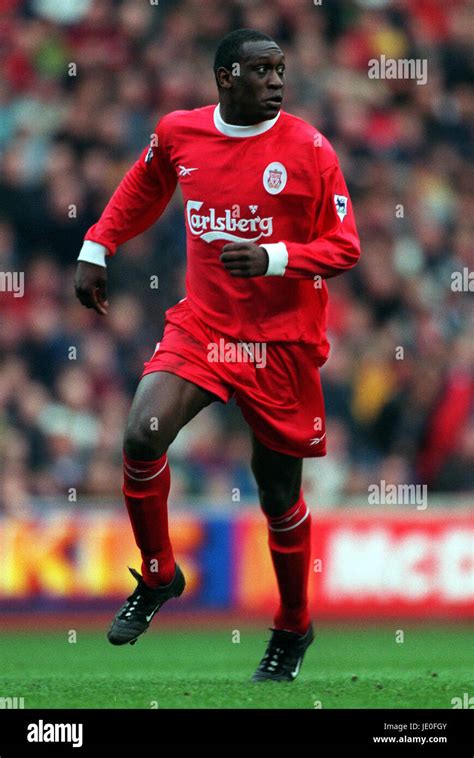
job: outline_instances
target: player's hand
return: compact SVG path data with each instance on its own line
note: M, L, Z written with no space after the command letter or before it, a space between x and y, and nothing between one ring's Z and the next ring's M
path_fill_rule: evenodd
M79 261L74 279L74 283L76 295L82 304L88 308L92 308L101 315L106 315L108 306L106 291L107 276L105 267L83 261Z
M250 242L238 242L226 244L223 248L223 251L220 257L222 263L231 276L238 277L250 277L261 276L265 274L268 268L268 253L264 248Z

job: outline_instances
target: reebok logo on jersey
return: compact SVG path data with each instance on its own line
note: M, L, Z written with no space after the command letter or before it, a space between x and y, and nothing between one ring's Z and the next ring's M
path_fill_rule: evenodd
M198 168L197 167L193 168L187 168L183 165L179 165L179 176L182 177L186 176L190 176L192 172L198 170Z
M273 217L265 217L255 216L251 218L239 218L233 211L226 209L223 215L217 215L216 209L210 208L207 214L198 214L204 203L199 201L188 201L186 207L186 215L190 231L201 238L204 242L210 243L219 239L238 242L255 242L262 237L270 237L273 232ZM237 234L246 232L255 235L250 237Z
M150 146L146 154L144 161L145 164L149 164L151 161L154 155L152 146Z

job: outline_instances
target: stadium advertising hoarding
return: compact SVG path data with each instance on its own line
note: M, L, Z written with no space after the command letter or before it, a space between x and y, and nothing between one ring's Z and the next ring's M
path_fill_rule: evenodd
M382 515L339 513L313 518L313 561L310 582L312 611L319 617L350 618L406 616L415 617L474 617L474 523L471 516L447 514L428 517L402 513ZM275 603L271 569L264 547L265 531L256 519L239 523L241 573L237 575L238 604L251 611L271 610Z
M311 609L318 618L389 618L395 616L457 618L474 617L474 518L466 512L437 512L432 515L394 511L381 513L339 511L313 516L313 550L310 583ZM85 512L67 515L62 511L53 511L34 518L13 519L6 516L0 520L0 607L5 610L26 610L33 608L101 608L126 594L131 586L127 566L141 566L126 516L114 512ZM181 512L174 517L171 532L177 558L187 578L187 589L180 601L170 607L169 611L206 609L240 611L251 616L272 613L276 602L275 585L268 551L265 523L258 512L245 511L234 516Z

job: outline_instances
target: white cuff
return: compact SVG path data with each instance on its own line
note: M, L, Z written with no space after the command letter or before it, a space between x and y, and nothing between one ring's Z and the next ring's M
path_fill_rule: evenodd
M85 240L84 242L77 260L86 262L101 266L106 267L105 259L108 252L106 247L90 240Z
M285 272L288 262L288 251L286 245L282 242L260 245L267 251L269 259L268 268L264 276L283 276Z

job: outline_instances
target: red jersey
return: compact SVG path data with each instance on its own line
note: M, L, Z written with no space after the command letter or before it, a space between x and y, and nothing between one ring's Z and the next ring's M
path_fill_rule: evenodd
M190 111L175 111L163 117L157 125L155 138L122 180L97 223L88 230L84 248L99 249L91 241L105 247L108 256L114 255L118 246L144 231L161 216L179 181L184 203L187 238L187 300L195 315L210 327L242 341L301 341L315 344L321 357L327 357L326 322L327 289L324 279L335 276L354 266L360 255L359 241L348 191L333 147L316 129L301 119L283 111L273 120L250 126L233 126L222 121L219 106L213 105ZM268 250L269 269L264 276L245 278L231 277L219 259L223 247L229 241L254 241ZM81 260L97 260L81 253Z

